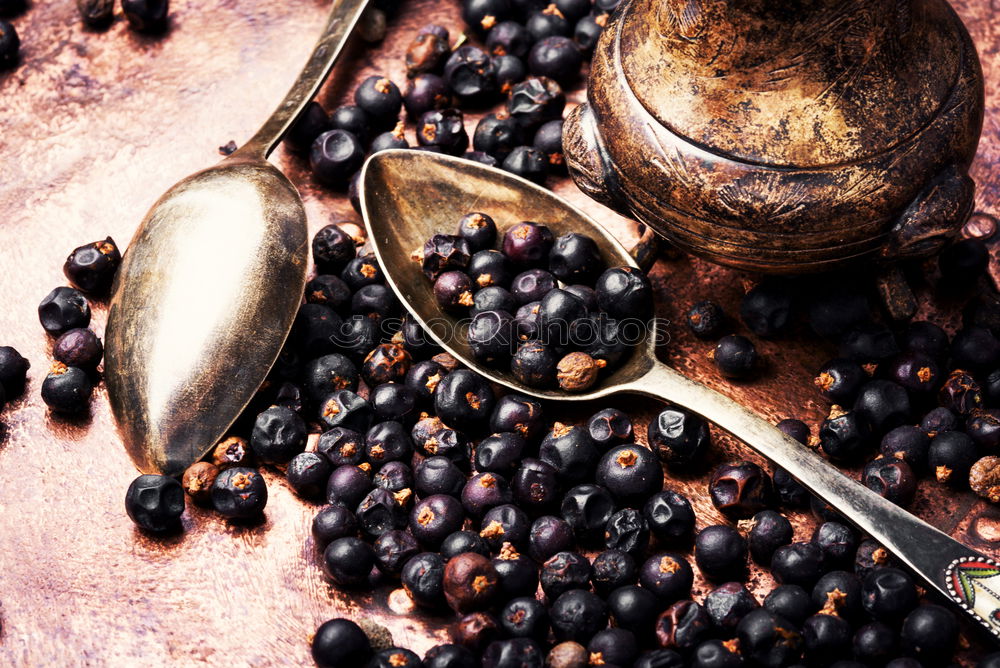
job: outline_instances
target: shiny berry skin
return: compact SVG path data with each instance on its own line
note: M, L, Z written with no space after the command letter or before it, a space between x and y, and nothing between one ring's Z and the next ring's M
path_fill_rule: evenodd
M409 80L402 98L402 102L408 117L412 120L417 120L429 111L448 109L452 103L451 93L445 80L439 75L432 73L421 73Z
M437 417L427 417L420 420L416 423L411 431L411 437L418 450L426 456L444 456L460 467L467 467L469 451L467 442L464 435L448 427Z
M323 623L317 630L311 642L311 651L313 659L320 668L366 668L373 653L368 637L358 625L348 619L338 618Z
M695 538L695 561L706 578L716 581L734 580L740 578L745 571L748 546L743 536L733 528L723 525L711 525L700 531Z
M729 517L739 519L747 518L768 506L772 500L773 488L770 477L760 466L748 461L740 461L722 464L715 469L709 482L709 492L714 506Z
M286 478L290 486L303 498L318 499L324 496L328 480L333 468L328 459L321 454L314 452L303 452L294 456L289 462L286 474Z
M405 61L408 76L414 79L425 73L432 73L440 70L447 56L450 52L448 30L440 26L430 25L420 30L406 50Z
M605 528L605 546L609 549L618 550L635 555L643 553L648 546L650 534L648 526L644 517L641 512L633 508L624 508L615 513L609 520Z
M766 338L775 336L788 327L792 308L792 297L786 285L776 281L764 281L752 288L743 298L740 305L740 316L751 332L758 336Z
M689 596L693 580L693 571L689 563L680 554L666 553L658 553L649 557L642 565L639 570L640 585L653 592L665 602L672 602Z
M381 535L374 542L373 547L376 565L381 573L394 576L398 576L405 563L419 553L419 549L416 539L407 532L399 530L392 530Z
M497 231L496 225L491 217L486 214L478 212L473 212L465 215L459 221L457 235L468 242L470 249L474 252L490 249L496 243Z
M556 469L551 465L538 459L526 458L521 461L520 466L515 472L511 481L512 490L515 502L526 510L533 513L542 512L553 507L559 498L559 483Z
M469 261L466 271L476 288L483 288L492 286L507 287L512 281L514 274L506 257L500 251L489 249L474 252Z
M861 389L854 403L854 411L870 423L877 432L884 433L896 427L909 421L912 415L911 403L907 391L900 385L891 381L881 380L876 379L868 382Z
M464 613L486 609L493 603L498 593L498 575L489 559L473 552L465 552L449 559L445 566L443 578L443 591L448 604L455 612Z
M505 544L518 549L527 547L531 523L526 513L521 509L513 504L507 503L492 508L485 512L482 518L480 535L494 553L498 553Z
M538 458L554 467L560 479L570 483L583 481L594 473L600 454L585 428L577 425L567 425L557 422L542 440Z
M155 33L165 30L168 24L168 12L169 4L168 0L123 0L121 4L122 11L132 29L142 32Z
M7 21L0 20L0 70L6 69L17 64L19 57L20 39L13 25Z
M725 632L733 632L743 617L761 606L744 585L738 582L728 582L717 587L707 594L704 600L704 609L710 622Z
M540 668L544 665L545 653L537 641L527 638L512 638L491 642L482 653L482 668Z
M318 102L310 101L298 118L292 125L283 139L284 146L293 153L301 154L307 152L316 138L322 133L330 129L328 117L322 106Z
M755 562L765 567L770 565L773 554L778 548L791 542L793 535L793 528L787 518L772 510L762 510L754 515L748 537L748 543L751 556Z
M652 621L663 609L663 604L655 594L637 585L629 584L616 589L607 596L607 603L610 613L618 626L648 633L652 631Z
M811 542L818 546L822 551L825 568L847 568L856 552L858 545L858 537L856 532L850 527L838 521L825 521L816 528L811 538Z
M267 503L268 493L264 479L256 470L244 467L233 467L224 470L216 477L211 490L211 499L213 508L225 517L233 519L243 519L254 518L260 515Z
M942 371L937 361L921 353L909 352L904 352L892 358L880 367L880 371L890 380L897 383L917 397L929 395L937 390L942 381Z
M474 475L467 482L461 494L462 505L468 513L474 517L481 518L489 509L512 502L512 494L507 482L503 477L496 474L487 472Z
M554 3L541 10L531 13L527 18L525 24L534 42L556 35L564 36L570 34L571 24Z
M407 429L401 423L393 421L386 421L373 425L367 432L365 438L365 449L367 458L372 465L377 468L391 462L409 461L413 453L413 444Z
M493 365L498 365L509 360L516 344L515 325L513 316L506 310L497 310L491 309L479 311L473 308L473 315L467 330L467 343L474 358L478 361ZM478 292L476 296L476 300L488 290L504 290L501 288L487 288Z
M558 641L572 640L577 642L586 641L607 625L608 619L607 606L599 597L592 593L581 589L574 589L563 594L555 600L550 609L550 622L556 637Z
M826 662L840 658L848 654L852 637L851 625L845 620L837 615L823 614L817 614L805 620L802 626L802 637L805 650L805 655L809 660Z
M310 149L310 165L315 178L326 186L337 188L345 188L351 175L360 168L364 159L364 150L360 141L351 133L344 130L335 129L323 133L316 138Z
M58 336L69 330L79 328L85 328L90 324L91 312L89 302L83 294L74 288L66 287L57 287L48 294L38 306L39 319L43 328L48 334Z
M415 476L415 488L418 494L425 497L438 494L444 494L458 498L466 481L464 473L448 458L441 456L433 456L425 459L416 467Z
M685 321L689 330L698 338L705 340L718 338L726 326L726 317L724 311L716 302L709 300L704 300L696 303L688 310Z
M799 585L785 584L775 588L765 597L763 607L774 614L789 620L795 624L800 624L816 611L811 595Z
M711 639L702 643L695 648L689 664L691 668L740 668L745 664L739 651L737 643L730 641L724 641L716 639Z
M95 369L103 357L103 346L99 338L90 329L73 329L64 333L58 338L53 346L53 356L55 360L66 365L91 370Z
M888 458L884 455L880 455L866 465L862 473L862 483L871 490L880 496L904 508L912 502L916 492L917 480L910 466L905 461L893 458Z
M27 372L30 368L30 362L19 353L15 348L8 346L0 346L0 383L8 398L17 395L23 390Z
M548 77L564 85L570 83L578 77L583 59L583 55L579 47L570 38L563 36L550 36L536 42L529 53L527 59L528 68L532 75Z
M363 144L371 137L371 123L372 119L361 107L354 105L342 105L334 110L330 115L329 120L330 129L342 130L350 134Z
M367 493L358 505L356 513L360 527L368 536L377 537L393 529L401 529L406 527L409 503L412 499L412 493L407 489L397 493L393 493L385 489L376 487Z
M537 388L544 388L554 386L556 381L558 358L550 347L538 340L528 340L519 345L511 360L511 371L518 381L530 387Z
M545 433L546 423L542 404L536 399L514 393L510 393L502 397L497 401L490 419L490 429L494 432L515 432L531 444Z
M546 639L549 630L547 609L542 603L533 597L520 597L509 601L503 606L498 617L501 628L506 636L514 638L531 638L542 641Z
M954 369L945 381L938 393L938 399L941 406L961 416L967 415L984 406L982 388L971 374L961 369Z
M420 118L417 128L417 138L420 146L430 146L439 148L442 152L452 155L461 155L469 147L469 139L463 124L463 116L460 110L452 108L440 110L436 109L424 113Z
M621 505L638 505L662 489L664 478L662 465L650 450L642 446L632 444L617 446L606 452L598 462L596 472L596 482L606 488Z
M131 483L126 494L125 503L127 514L137 526L148 531L163 532L177 527L185 507L184 491L179 482L173 478L161 475L146 474L138 477Z
M829 415L822 424L819 431L820 446L823 451L832 461L849 463L855 461L863 455L871 445L873 440L872 427L866 418L858 411L845 411L834 404Z
M770 568L777 582L781 584L796 584L810 590L823 573L824 557L823 550L816 544L809 542L794 542L778 548L773 555Z
M759 368L759 357L755 346L748 338L738 335L728 335L721 338L711 353L712 360L723 376L730 379L744 380L755 376Z
M923 604L908 615L904 621L900 634L902 650L915 657L925 665L944 665L952 656L958 643L959 631L958 623L951 611L943 607L931 604Z
M307 283L305 289L306 302L320 304L336 309L348 303L351 297L351 290L343 280L333 274L320 274Z
M505 20L493 26L490 30L485 40L485 45L488 52L494 57L510 55L522 58L527 55L533 41L523 24L512 20Z
M73 287L88 293L103 293L108 290L121 261L121 253L113 240L109 237L104 240L95 242L81 246L73 250L63 265L63 272Z
M875 621L858 628L853 637L852 646L854 655L858 660L867 665L883 665L897 653L897 634L888 626L881 622Z
M469 432L476 432L484 428L495 406L495 399L492 388L484 378L467 369L459 369L449 374L439 383L435 392L435 412L450 427Z
M626 266L610 268L603 272L596 282L595 287L597 293L599 308L615 318L645 318L651 315L653 311L652 287L647 276L638 269Z
M369 387L391 382L403 382L407 373L412 365L412 358L404 346L393 343L377 345L366 357L360 369L361 376Z
M372 141L369 149L370 153L374 153L385 150L400 149L404 149L409 148L409 143L404 135L402 122L400 122L395 129L381 133L375 136Z
M529 554L535 561L542 563L546 561L556 553L571 549L573 545L573 528L564 518L547 515L538 518L532 525L529 535Z
M539 585L539 577L537 563L530 558L521 554L509 543L504 543L501 547L497 556L493 558L492 563L498 574L501 600L507 600L514 597L528 596L533 598Z
M578 48L582 51L585 57L589 57L594 50L608 20L608 14L602 12L587 15L580 18L574 26L573 39Z
M515 468L521 460L521 455L526 446L524 439L518 434L510 432L500 432L483 439L476 448L475 455L475 462L476 470L482 472L493 472L508 475L514 472Z
M678 545L689 539L693 532L695 523L695 515L689 500L682 494L673 490L665 490L652 496L646 503L643 509L643 513L651 532L659 542L672 545Z
M383 76L376 75L367 77L355 90L354 98L355 104L371 117L376 126L384 128L390 128L395 125L402 107L402 96L398 87L390 80Z
M566 283L590 283L604 270L603 261L596 243L589 237L576 233L568 233L556 238L549 253L548 264L549 271L560 280Z
M835 614L853 622L861 617L862 609L862 587L859 578L853 573L840 570L835 570L826 573L819 579L813 588L811 598L815 609L824 614Z
M546 122L561 119L566 102L565 94L557 82L547 77L531 77L513 86L507 101L507 112L528 132L534 131Z
M369 663L367 668L422 668L422 663L418 655L410 650L396 647L391 647L378 651Z
M870 378L856 361L841 358L837 358L826 363L820 370L813 382L824 397L835 404L846 405L852 405L863 384Z
M802 485L783 468L776 467L773 476L773 483L779 499L782 504L791 508L799 508L809 505L809 493Z
M273 406L257 416L250 440L250 445L255 457L260 461L270 463L286 463L305 449L307 432L305 423L299 415L290 409L280 406Z
M352 430L339 427L326 431L321 435L317 444L317 452L324 455L335 468L346 464L355 465L360 464L364 458L364 435Z
M71 367L56 361L51 367L41 386L41 397L48 407L54 412L66 414L77 414L87 411L93 387L92 381L86 371L77 367Z
M311 527L311 532L318 546L323 549L330 543L339 538L357 536L358 526L356 518L353 512L343 505L334 504L325 506L315 515Z
M498 89L494 64L488 54L476 46L466 45L455 49L444 65L444 77L453 93L464 100L478 100L493 96Z
M328 503L342 503L352 508L356 507L374 486L367 473L358 467L349 464L345 464L334 469L326 485L326 497Z
M655 447L660 460L669 465L685 465L696 459L708 448L711 439L708 424L700 417L679 408L668 408L659 413L655 420L650 421L647 431L647 436L651 447Z
M618 409L607 408L599 411L590 417L587 422L587 430L593 443L601 450L606 450L616 445L634 442L632 422L628 415Z
M532 144L533 148L541 152L546 156L550 173L562 175L567 174L566 160L562 145L563 135L563 121L559 119L546 122L539 127L535 134Z
M439 382L449 372L444 366L432 360L423 360L413 365L407 373L404 379L405 386L413 393L417 405L421 407L428 406L433 403L433 396Z
M367 543L355 537L344 537L335 540L328 545L324 552L323 559L325 574L337 585L343 587L357 587L366 583L375 563L375 553L373 548Z
M593 560L591 579L595 592L599 595L606 598L613 591L625 586L635 584L638 579L638 566L631 555L618 549L609 549L599 553Z
M912 425L903 425L892 430L883 437L880 446L880 452L887 457L903 461L915 470L922 470L926 468L930 439L925 429Z
M682 600L675 603L660 614L655 623L655 632L659 645L664 648L670 648L685 652L692 649L708 637L712 628L713 622L703 606L693 601Z
M515 314L515 331L518 341L524 343L538 338L541 334L540 320L539 316L540 312L540 301L534 301L523 305L518 308ZM571 333L573 330L575 324L571 326ZM555 352L551 354L555 359Z
M764 609L758 609L747 614L737 627L737 635L741 652L756 665L772 667L791 666L799 656L802 648L801 634L786 620Z
M594 665L608 665L631 666L638 654L638 644L634 633L630 630L619 627L613 627L598 631L590 640L587 646L587 651L590 657L590 662Z
M939 482L961 487L967 484L969 470L979 457L979 452L974 442L966 433L958 431L938 433L931 441L928 453L928 464L935 477Z
M562 551L557 553L543 563L539 578L542 590L549 600L553 601L567 591L574 589L588 589L592 571L591 565L587 558L575 552Z
M442 644L435 646L428 650L423 659L423 668L480 668L479 658L470 650L457 644Z
M418 606L426 608L436 608L444 605L443 584L444 561L440 555L432 552L424 552L410 559L404 566L401 573L402 587Z
M501 111L484 116L478 123L473 136L473 147L478 151L484 152L500 161L506 159L513 149L518 146L524 145L526 138L522 127L507 111Z
M320 405L318 413L319 418L327 428L331 429L341 427L359 432L365 432L371 423L373 414L370 404L358 395L348 390L339 390L328 395Z
M796 419L784 419L776 424L776 428L787 436L792 438L802 444L808 444L810 433L810 427L800 420Z
M554 244L554 238L550 229L545 225L529 221L523 221L512 226L506 230L503 240L503 252L511 262L521 266L534 267L540 267L546 265L552 248ZM532 294L519 297L524 302L538 299L544 295Z
M891 567L884 567L872 571L865 577L861 587L861 602L866 612L877 620L892 624L899 622L914 609L918 601L918 592L911 576L904 571Z

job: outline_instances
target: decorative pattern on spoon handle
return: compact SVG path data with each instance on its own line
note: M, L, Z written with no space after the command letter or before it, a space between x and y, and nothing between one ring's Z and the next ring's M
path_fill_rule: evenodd
M1000 639L1000 563L978 553L843 474L818 455L782 433L764 419L716 391L690 380L659 362L654 362L646 375L627 387L633 392L668 400L698 414L739 438L752 448L786 470L811 492L841 513L844 517L880 543L927 584L952 601L996 637Z

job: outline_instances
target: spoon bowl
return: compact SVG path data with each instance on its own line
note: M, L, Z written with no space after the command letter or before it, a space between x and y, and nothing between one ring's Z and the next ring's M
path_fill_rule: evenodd
M141 471L177 475L219 441L256 392L277 357L300 303L286 297L303 291L308 261L306 214L297 192L287 178L267 161L235 157L183 179L160 198L137 230L116 279L109 308L105 363L115 371L106 378L112 409L131 457Z
M459 360L474 359L465 337L469 322L441 311L434 297L432 283L423 275L420 263L411 257L433 234L453 232L462 216L475 210L492 216L501 237L506 229L526 219L545 223L556 236L569 232L586 230L596 243L606 266L638 266L629 251L599 224L550 191L527 180L472 161L429 152L397 149L381 152L367 161L362 176L362 207L373 248L391 286L413 315L438 343ZM539 398L582 401L608 396L648 374L655 351L655 338L646 327L646 335L623 364L585 393L569 393L554 389L536 389L523 384L509 371L475 364L477 372L495 382Z
M556 235L572 231L593 237L608 265L635 264L624 248L597 223L555 195L527 181L494 168L466 160L427 152L395 150L377 153L366 162L361 178L361 206L371 244L391 286L408 310L443 347L467 367L501 385L521 393L550 400L588 400L618 393L634 393L669 401L699 415L725 429L799 480L806 488L892 552L930 587L956 604L996 637L1000 637L1000 618L992 613L1000 606L1000 563L976 552L834 469L826 460L776 429L773 425L722 394L689 379L656 359L654 327L646 327L647 337L620 369L606 377L595 390L584 394L527 388L511 374L478 364L465 342L465 326L439 310L430 285L410 254L435 233L451 232L464 214L478 210L492 216L500 230L525 219L547 224ZM659 430L678 435L682 427L668 411L658 425Z

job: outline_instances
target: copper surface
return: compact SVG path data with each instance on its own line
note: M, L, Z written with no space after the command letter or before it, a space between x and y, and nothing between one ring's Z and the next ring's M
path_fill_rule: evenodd
M38 396L51 346L37 322L35 306L51 288L64 282L60 267L71 248L110 234L124 244L156 197L179 179L217 159L217 146L245 140L288 88L323 23L327 3L303 0L174 2L171 33L159 39L134 35L120 17L106 34L83 30L72 3L38 3L15 22L24 42L21 68L0 77L0 180L2 271L0 275L0 343L15 346L33 362L27 394L3 410L0 456L0 665L160 664L309 665L308 638L320 621L342 614L371 617L390 626L398 643L420 652L445 637L448 618L414 614L398 591L385 587L372 596L335 591L322 577L308 528L315 507L297 499L274 471L265 472L271 496L263 524L248 526L231 524L198 507L188 506L181 535L158 540L136 530L123 511L124 492L135 473L113 427L103 387L96 392L90 417L69 421L50 416ZM770 365L761 381L739 386L721 381L705 356L710 348L674 325L666 358L675 368L718 389L773 420L795 415L816 424L827 409L811 385L812 374L834 350L803 329L782 340L759 342ZM964 0L955 3L981 53L987 84L987 117L973 175L979 185L976 209L992 217L1000 213L1000 125L992 114L1000 104L994 85L1000 78L1000 29L991 0ZM382 71L403 82L403 51L417 28L432 19L460 32L457 2L414 1L391 24L387 41L376 49L356 45L347 55L355 64L336 73L321 98L330 108L350 94L350 83ZM684 258L659 264L654 272L661 316L677 324L692 299L712 296L734 311L749 276ZM923 479L913 511L976 549L1000 556L1000 513L986 503ZM332 220L359 221L344 197L313 184L302 161L279 153L276 161L303 194L311 232ZM700 525L723 521L705 494L706 468L668 481L692 495ZM634 226L598 207L564 180L555 189L614 230L627 245L636 238ZM954 305L922 294L918 317L932 316L953 327L960 321ZM658 404L627 398L613 403L645 421ZM748 452L721 435L708 464ZM797 539L808 538L815 522L801 513L792 513ZM754 570L750 584L758 594L771 585L769 576ZM987 645L971 632L967 658L981 654ZM567 419L587 414L584 408L550 413ZM100 332L106 313L97 306L94 325Z

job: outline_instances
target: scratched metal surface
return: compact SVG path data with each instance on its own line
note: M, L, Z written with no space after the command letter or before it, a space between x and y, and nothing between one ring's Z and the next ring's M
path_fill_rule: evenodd
M416 614L389 588L370 596L337 592L323 579L308 527L315 508L297 499L274 472L266 472L271 497L263 523L236 527L193 505L184 515L184 533L166 540L152 539L135 530L123 511L123 493L135 473L116 436L102 387L95 393L91 416L71 421L50 417L37 394L51 350L34 314L37 303L51 288L62 283L61 264L73 246L110 235L125 245L145 210L176 180L218 159L217 146L249 137L284 92L306 56L328 8L323 1L174 0L170 34L164 38L141 37L128 30L120 16L104 34L85 31L76 19L74 3L37 3L14 22L22 37L22 66L0 79L0 343L17 347L33 363L27 393L0 414L0 665L161 664L301 665L308 663L308 636L320 622L335 615L370 616L392 628L397 643L421 652L447 635L447 619ZM665 355L677 368L722 390L774 420L795 415L816 424L826 409L809 383L816 368L833 350L802 331L760 347L772 364L760 382L736 386L720 382L706 357L708 345L693 341L681 327L670 326L671 342ZM997 0L959 0L955 3L978 45L987 79L987 116L974 176L979 184L978 209L983 216L1000 215L1000 125L994 112L1000 105L1000 27ZM417 28L432 19L460 32L457 1L410 0L380 47L353 46L321 97L332 108L365 75L384 72L403 82L402 52ZM654 273L661 316L674 323L692 299L708 296L719 299L733 312L750 276L683 258L659 264ZM914 511L961 539L994 555L1000 554L1000 511L924 480ZM279 153L275 158L303 193L312 231L333 220L357 220L345 198L314 185L301 160ZM721 520L706 497L704 470L669 481L693 497L701 526ZM628 241L635 238L632 225L587 200L566 180L555 187ZM954 306L936 303L925 293L921 312L955 324ZM746 455L745 449L720 434L712 460ZM656 405L628 400L629 410L644 423ZM811 534L812 519L793 513L797 539ZM754 571L751 584L759 593L772 585L767 575ZM981 653L984 646L972 635L967 657ZM101 332L105 314L98 304L93 325Z

